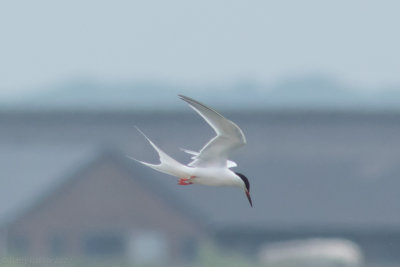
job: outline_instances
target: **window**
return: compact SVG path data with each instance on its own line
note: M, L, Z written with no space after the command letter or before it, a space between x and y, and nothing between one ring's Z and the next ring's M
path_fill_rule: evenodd
M99 233L101 234L89 235L84 238L84 251L86 255L91 256L103 256L107 257L114 256L122 256L125 252L125 243L121 235L110 233Z
M29 251L29 244L27 236L23 235L19 235L10 239L10 252L19 255L24 255L28 253Z
M56 234L52 236L49 241L49 250L52 256L60 256L65 255L66 251L66 242L65 238L61 235L60 234Z
M129 246L129 257L130 261L134 263L147 264L157 264L161 263L167 259L168 251L167 241L164 234L160 232L156 231L141 231L131 235Z
M182 252L183 256L184 254L185 259L191 261L195 260L198 255L197 256L198 246L197 239L193 237L187 237L183 243Z

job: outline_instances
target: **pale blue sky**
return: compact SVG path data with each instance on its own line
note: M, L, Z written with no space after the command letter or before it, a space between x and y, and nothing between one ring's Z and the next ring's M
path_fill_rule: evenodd
M269 82L288 76L315 73L327 74L348 83L371 87L400 84L400 15L400 1L338 0L333 1L313 0L278 0L274 1L258 0L204 0L200 1L170 0L125 1L75 0L62 1L46 0L6 1L0 1L0 93L4 95L14 92L24 93L42 86L82 77L108 81L125 81L149 79L181 83L221 83L244 79Z

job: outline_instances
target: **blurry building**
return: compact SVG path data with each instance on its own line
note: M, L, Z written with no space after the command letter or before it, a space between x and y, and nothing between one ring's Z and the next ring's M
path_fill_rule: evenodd
M197 247L202 238L211 238L223 248L242 252L248 255L256 255L263 246L279 241L315 238L341 238L350 240L360 247L367 262L400 262L400 125L400 114L348 113L259 113L226 115L241 126L248 139L248 145L232 156L239 166L236 170L246 175L250 180L254 209L250 207L243 192L236 188L219 188L196 186L177 186L175 179L146 168L128 159L125 154L147 161L157 162L156 154L134 127L138 126L165 151L182 162L187 162L190 158L176 148L198 149L213 136L213 131L194 114L173 114L95 113L86 112L78 113L0 113L1 180L0 189L0 218L3 222L1 243L9 252L30 255L51 256L72 255L82 257L127 257L134 261L189 260L195 256Z
M68 177L64 178L59 185L43 195L34 203L7 224L7 236L8 250L18 255L60 257L64 256L87 257L132 258L133 261L157 261L161 262L175 258L191 259L195 256L196 242L205 235L202 222L197 218L185 207L184 203L179 202L168 192L159 188L156 182L151 182L145 172L138 172L126 163L127 159L107 150L92 162L84 166Z

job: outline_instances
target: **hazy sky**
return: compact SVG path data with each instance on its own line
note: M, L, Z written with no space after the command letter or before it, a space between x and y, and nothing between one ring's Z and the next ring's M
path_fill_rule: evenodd
M22 92L46 85L80 77L86 77L103 80L130 80L155 79L181 83L210 83L227 82L242 79L252 79L263 82L270 82L286 76L319 73L327 74L344 81L369 87L391 84L400 84L400 1L338 0L333 1L313 0L278 0L274 1L260 0L204 0L200 1L172 0L123 1L79 0L58 1L50 0L0 1L0 90L4 95L11 90Z

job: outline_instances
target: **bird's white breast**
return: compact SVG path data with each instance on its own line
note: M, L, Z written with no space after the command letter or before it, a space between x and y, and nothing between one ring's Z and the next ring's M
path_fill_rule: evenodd
M192 180L193 183L198 184L216 186L240 186L241 179L237 177L235 173L230 170L226 168L201 168L195 167L197 168L193 168L193 174L196 178Z

